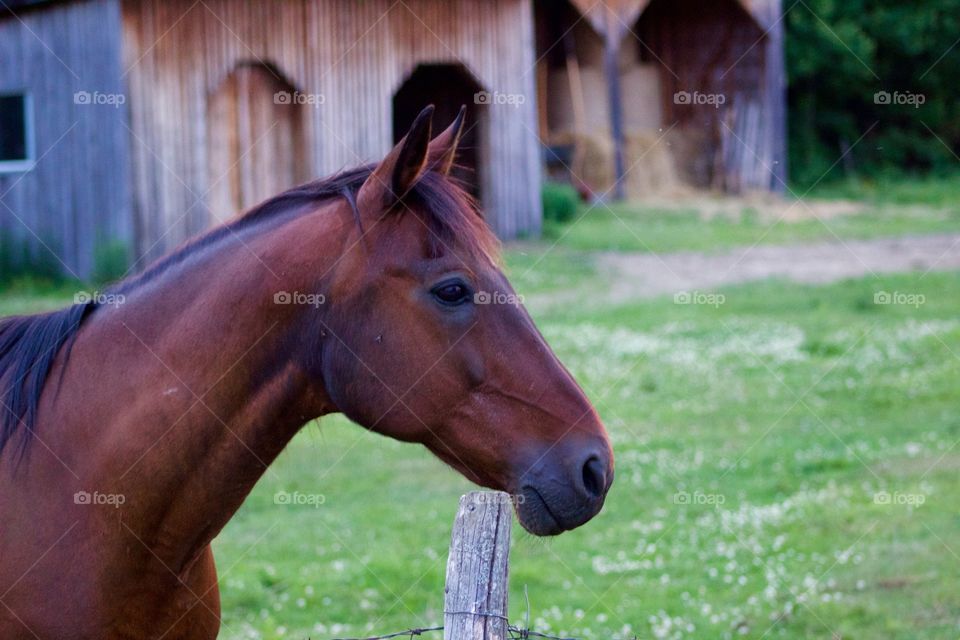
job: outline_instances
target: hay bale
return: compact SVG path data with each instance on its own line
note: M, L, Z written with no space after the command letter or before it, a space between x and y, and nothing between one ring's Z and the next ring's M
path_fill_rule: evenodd
M639 130L627 132L625 136L624 157L626 172L624 187L627 198L634 199L646 197L652 194L662 194L676 191L680 185L671 150L667 140L657 131Z
M570 168L575 182L580 182L591 192L598 195L603 193L613 185L614 179L613 146L610 136L605 132L580 133L572 131L560 131L550 135L550 143L554 145L574 145L575 150ZM578 188L582 185L577 184Z
M625 134L624 159L626 173L624 186L627 197L631 199L640 199L655 195L684 193L690 190L688 181L680 174L678 160L675 156L677 136L668 135L663 137L660 131L643 129L630 131ZM570 131L561 131L551 134L549 142L553 145L572 145L576 148L570 165L576 187L585 186L593 196L600 196L611 190L615 179L614 152L612 138L607 130L600 129L585 133ZM682 151L690 148L685 137L679 137Z
M713 186L714 168L716 157L716 146L707 132L700 128L688 126L674 128L667 136L665 140L669 145L673 162L679 181L683 183L699 189L709 189Z

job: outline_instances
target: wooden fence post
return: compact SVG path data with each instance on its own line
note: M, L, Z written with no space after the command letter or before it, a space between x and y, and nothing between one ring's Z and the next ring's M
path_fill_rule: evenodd
M444 640L505 640L508 636L507 606L508 598L508 560L512 519L510 496L502 492L472 492L461 497L452 533L446 573L444 612Z

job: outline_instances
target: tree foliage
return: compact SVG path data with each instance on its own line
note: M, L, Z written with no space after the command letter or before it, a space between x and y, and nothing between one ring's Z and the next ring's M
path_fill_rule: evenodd
M960 41L960 0L783 0L786 13L786 53L788 80L789 130L791 178L800 186L851 175L872 176L888 172L943 172L960 167L957 154L960 149Z

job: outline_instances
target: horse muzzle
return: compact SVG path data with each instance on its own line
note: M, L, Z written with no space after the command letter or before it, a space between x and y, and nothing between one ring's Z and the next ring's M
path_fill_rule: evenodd
M599 446L587 446L567 447L548 459L541 460L520 478L515 497L515 507L520 524L530 533L540 536L555 535L581 526L599 513L613 481L613 460L608 443L604 442Z

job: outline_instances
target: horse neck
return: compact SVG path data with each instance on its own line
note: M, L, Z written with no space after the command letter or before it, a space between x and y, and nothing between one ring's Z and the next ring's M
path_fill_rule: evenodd
M123 305L100 308L78 337L68 368L79 371L80 363L95 363L96 376L73 375L60 398L83 398L86 408L77 434L110 454L88 469L89 490L120 492L126 496L124 521L173 566L189 562L223 527L276 456L304 423L334 409L314 376L303 366L301 352L316 344L306 332L308 314L325 314L324 308L275 304L275 291L308 292L317 289L317 276L332 268L344 245L338 215L316 210L214 245L125 294Z

